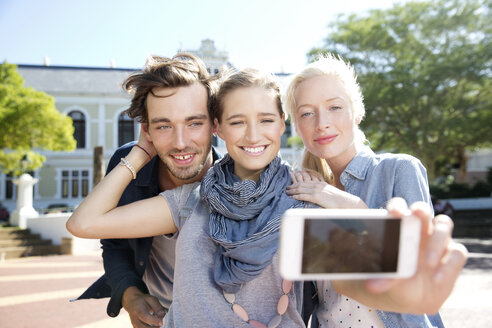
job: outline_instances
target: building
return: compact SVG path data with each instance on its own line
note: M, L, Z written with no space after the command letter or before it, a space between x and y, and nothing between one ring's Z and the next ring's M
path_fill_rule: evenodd
M183 49L179 49L178 52L185 52L190 53L202 59L206 65L209 73L214 75L219 73L225 68L233 67L229 61L229 57L228 52L224 51L220 51L216 49L214 41L210 39L206 39L201 41L201 47L197 50Z
M130 105L130 96L122 89L122 82L132 73L140 69L125 69L110 67L106 68L94 67L81 67L49 66L47 62L43 65L18 65L18 70L25 80L25 85L53 96L58 110L72 118L75 130L74 136L77 141L77 149L71 152L40 151L46 158L44 166L32 173L39 181L34 187L33 207L39 210L44 209L51 205L77 206L93 187L93 155L95 147L102 146L104 151L104 160L106 165L115 150L120 146L137 138L139 134L139 125L123 113ZM228 61L228 53L216 50L212 40L204 40L199 50L194 53L203 57L211 73L215 74L225 66L232 66ZM16 188L12 177L0 172L0 201L11 213L16 207ZM283 158L292 162L297 155L296 150L285 148L281 150ZM220 152L225 152L225 145L222 140L214 137L214 144ZM283 146L285 146L289 131L283 139ZM282 82L286 75L279 76Z
M121 84L127 76L137 70L129 69L81 67L40 66L34 65L19 65L18 70L25 80L25 85L47 93L55 98L57 109L72 118L75 130L74 135L77 142L76 150L72 152L64 152L42 151L42 155L46 156L46 161L42 167L32 174L40 181L34 186L34 207L40 209L53 204L63 204L69 206L76 206L88 193L92 189L93 171L93 152L95 146L103 146L105 160L109 160L110 155L119 146L138 137L139 126L122 113L128 108L130 98L123 90ZM0 200L11 212L16 206L16 189L11 177L0 173Z

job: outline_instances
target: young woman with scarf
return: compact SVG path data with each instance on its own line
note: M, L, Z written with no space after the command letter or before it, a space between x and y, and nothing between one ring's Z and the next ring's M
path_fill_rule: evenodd
M159 196L117 208L113 206L132 177L150 159L146 153L135 147L117 168L113 169L80 205L67 223L67 228L76 236L86 238L125 238L169 234L170 238L177 238L173 294L173 302L164 320L165 327L301 327L305 324L300 316L302 284L282 280L278 272L277 249L281 216L289 208L304 207L305 203L289 197L285 191L291 180L289 168L278 155L285 125L278 85L273 76L247 69L231 75L224 80L217 95L213 117L217 134L225 140L228 153L214 164L200 183L190 184L163 193ZM152 155L156 154L153 147L141 134L138 145ZM177 128L163 124L163 129ZM183 156L179 160L186 161L187 157Z
M298 134L302 139L306 148L303 166L319 173L322 179L295 172L293 177L294 183L288 187L288 193L296 199L316 203L323 207L332 208L349 207L390 208L399 203L398 207L406 208L405 202L412 205L415 214L431 218L431 206L426 171L418 159L405 154L376 154L368 147L364 145L365 137L359 126L365 112L362 95L352 67L339 58L328 55L310 64L293 77L286 94L286 107L291 114ZM451 292L455 281L466 260L466 248L451 241L452 222L449 217L436 217L433 223L429 220L422 220L423 224L418 272L410 279L369 281L358 284L323 281L317 281L319 304L315 317L320 327L442 327L443 323L436 312ZM366 305L387 311L374 311ZM395 313L390 311L407 312L414 314ZM350 298L355 297L360 303Z

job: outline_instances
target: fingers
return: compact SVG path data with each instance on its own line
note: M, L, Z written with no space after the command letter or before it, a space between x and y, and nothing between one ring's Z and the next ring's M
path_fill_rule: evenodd
M449 284L453 285L459 274L466 263L468 255L468 251L464 245L451 241L448 246L446 253L441 260L441 265L435 273L433 277L434 282L445 285Z
M387 204L387 209L390 213L390 214L395 216L397 217L401 217L405 215L408 211L408 207L406 202L403 198L397 197L393 197L395 198L390 199Z
M307 182L312 181L311 176L307 171L301 170L303 171L299 171L291 172L291 176L293 181L293 183Z
M150 326L162 326L162 319L165 314L165 310L159 302L157 298L148 294L144 294L134 286L132 286L125 291L122 298L122 303L125 309L128 313L131 321L134 328L146 328Z
M304 182L324 182L324 181L320 174L315 171L309 170L300 170L302 171L298 171L290 172L290 174L292 179L292 183L294 184Z
M290 172L291 180L292 180L292 184L296 184L300 181L297 181L297 174L296 176L295 172ZM289 188L288 186L287 188Z
M149 295L146 299L148 305L150 306L151 310L154 314L156 316L161 319L165 316L165 309L160 303L156 297L152 296Z
M139 321L146 327L151 326L155 327L159 327L163 325L162 317L160 318L152 311L145 311L137 314L138 316Z
M453 222L448 216L444 215L439 215L432 221L432 230L428 240L427 241L425 256L425 261L427 265L433 268L437 267L448 248L451 240L453 227Z

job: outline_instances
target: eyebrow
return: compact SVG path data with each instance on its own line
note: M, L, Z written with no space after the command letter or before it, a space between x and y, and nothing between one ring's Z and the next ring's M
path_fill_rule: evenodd
M196 120L204 120L208 119L207 115L203 114L199 114L201 115L196 115L190 116L185 118L185 122L188 122ZM171 123L171 121L169 118L163 117L155 117L157 118L153 118L150 123L152 124L159 123Z
M341 97L336 96L338 97L336 97L330 98L325 100L324 102L330 102L336 100L341 100L345 102L346 102L348 101ZM311 104L302 104L296 107L297 110L305 106L311 106Z
M226 117L226 121L229 121L238 118L243 117L246 115L244 114L237 114L230 116L227 119ZM276 114L267 112L262 112L257 115L259 116L276 116Z

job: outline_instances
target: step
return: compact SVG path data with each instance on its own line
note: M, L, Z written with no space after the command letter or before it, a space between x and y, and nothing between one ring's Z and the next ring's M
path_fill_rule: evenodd
M28 229L20 229L16 227L9 227L7 228L3 227L1 228L0 229L0 239L5 239L13 237L14 238L21 238L25 236L31 235L31 231Z
M25 240L29 240L34 241L42 239L40 234L9 234L7 235L0 235L0 241L6 241Z
M42 239L38 237L38 238L15 239L0 240L0 249L3 248L20 246L24 246L45 245L51 245L51 241Z
M29 256L40 256L49 255L62 254L60 245L43 245L39 246L26 246L12 247L4 248L0 249L0 260L17 258Z

